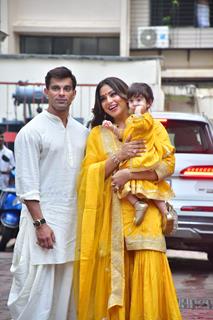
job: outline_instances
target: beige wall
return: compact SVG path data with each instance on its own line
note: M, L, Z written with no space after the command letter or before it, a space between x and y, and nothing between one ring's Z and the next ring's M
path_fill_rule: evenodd
M8 28L8 4L7 0L0 0L0 30L5 33L7 34L9 33ZM7 38L2 42L0 44L0 53L7 53L8 51L8 38Z
M106 1L94 0L89 1L81 0L76 1L72 0L35 0L0 0L1 6L1 23L5 30L10 36L1 44L2 52L12 54L19 53L19 34L50 34L67 35L104 34L108 35L115 34L120 35L120 56L136 55L140 56L161 55L164 59L164 64L165 68L213 68L213 49L202 50L196 49L189 51L185 49L153 50L143 50L137 51L128 49L137 47L137 28L140 26L149 26L149 15L150 11L149 0L110 0ZM188 28L177 29L172 30L172 33L188 32ZM212 32L213 29L206 28L201 32ZM195 27L193 32L200 32Z
M103 1L93 0L89 1L81 0L76 1L72 0L50 0L46 1L40 0L8 0L8 8L9 16L8 20L10 37L9 42L9 49L8 53L18 53L16 34L60 34L64 35L85 34L119 34L120 30L120 0L111 0Z
M212 50L206 49L208 50L199 50L199 49L188 51L184 49L177 50L173 49L169 50L161 50L149 49L151 50L139 51L134 50L130 51L131 56L137 56L144 57L157 56L162 57L163 63L163 68L168 69L175 69L184 68L188 69L199 68L205 68L208 70L209 68L213 69L213 48ZM212 77L213 75L210 71L210 77Z
M119 12L120 4L120 0L112 0L104 1L92 0L88 1L82 0L75 1L71 0L50 0L46 1L42 0L9 0L9 9L12 13L13 25L30 25L35 27L40 24L49 25L53 27L60 22L61 22L63 26L67 26L80 25L85 22L89 23L94 26L95 21L96 23L103 25L110 23L119 27L119 22L120 16Z
M138 27L142 27L149 26L150 24L149 18L150 10L149 0L142 0L144 1L138 0L131 0L131 7L130 11L131 19L131 39L130 44L131 48L136 48L137 46L137 29Z

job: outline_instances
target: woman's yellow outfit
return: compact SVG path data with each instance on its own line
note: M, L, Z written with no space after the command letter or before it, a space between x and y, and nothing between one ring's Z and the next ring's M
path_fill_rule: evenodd
M84 159L80 176L78 191L78 208L79 212L76 254L75 277L75 289L78 320L180 320L181 318L174 286L166 255L166 248L165 239L162 233L161 222L162 216L151 200L148 200L149 205L142 224L137 227L133 224L134 209L126 199L119 200L116 194L111 191L111 176L105 180L105 163L110 154L117 150L119 142L109 130L98 126L91 130L88 140L85 159ZM174 156L170 155L162 161L156 169L159 179L172 174L174 167ZM168 144L168 136L164 128L159 122L155 122L155 133L161 137Z
M120 169L129 168L131 172L136 172L146 170L154 170L161 160L174 152L174 148L170 142L165 143L161 143L159 137L155 134L154 125L154 119L150 113L147 112L142 115L138 116L134 114L129 116L126 122L126 126L123 133L122 141L125 142L127 138L131 136L131 140L137 140L144 139L146 142L146 151L140 156L134 157L120 164ZM165 180L159 181L135 180L130 180L125 184L123 189L117 193L120 199L126 196L129 192L135 195L140 198L146 198L158 200L163 200L167 201L172 198L174 194L169 184Z

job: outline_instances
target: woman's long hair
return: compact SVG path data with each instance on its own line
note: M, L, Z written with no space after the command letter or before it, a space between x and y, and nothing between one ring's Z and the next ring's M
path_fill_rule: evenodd
M91 121L91 126L92 128L98 125L102 125L103 120L109 120L114 123L114 119L112 117L105 113L102 107L100 96L100 89L105 85L107 85L113 89L119 96L127 101L127 95L128 85L122 80L118 78L114 77L108 77L103 80L97 85L95 95L95 102L94 107L92 111L94 116L93 117Z

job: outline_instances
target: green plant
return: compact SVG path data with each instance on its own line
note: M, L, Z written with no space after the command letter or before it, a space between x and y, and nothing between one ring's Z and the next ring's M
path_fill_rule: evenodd
M166 16L163 17L162 20L163 25L171 26L175 23L175 19L177 8L178 8L180 4L179 0L171 0L170 14Z

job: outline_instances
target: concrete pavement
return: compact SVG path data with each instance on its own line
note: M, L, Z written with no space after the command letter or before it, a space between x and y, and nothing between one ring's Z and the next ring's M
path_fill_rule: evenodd
M179 300L179 304L181 309L183 320L195 320L199 319L206 320L213 320L213 267L208 261L206 253L169 250L168 249L167 254L169 258L170 265L173 275L173 277Z
M11 318L9 314L8 309L6 303L7 303L8 295L11 284L11 278L10 271L9 271L11 263L12 257L12 252L0 252L0 320L10 320Z

